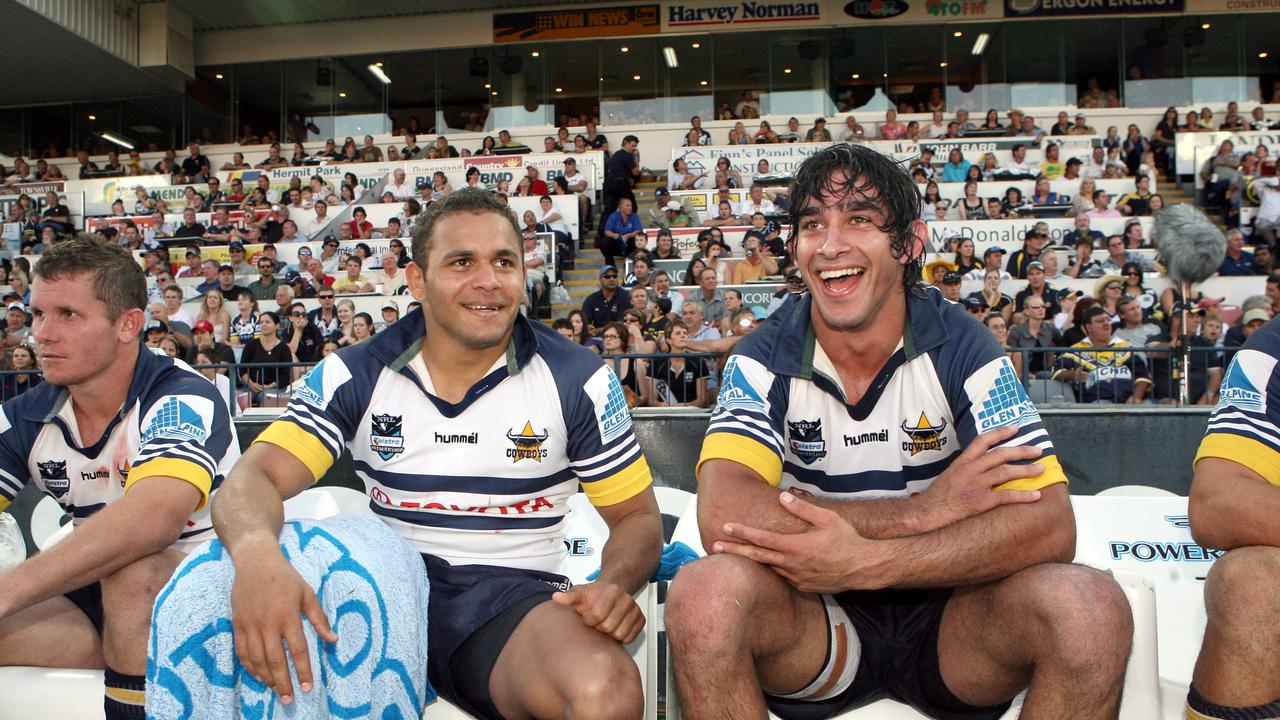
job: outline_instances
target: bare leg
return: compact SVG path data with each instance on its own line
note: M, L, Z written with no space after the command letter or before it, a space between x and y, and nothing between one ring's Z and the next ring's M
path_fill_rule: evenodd
M96 630L84 613L65 597L57 596L0 620L0 666L26 666L94 669L103 667L101 642Z
M133 675L143 675L146 671L146 659L152 609L156 597L185 555L177 551L167 550L142 558L121 569L102 581L104 624L102 651L107 666L118 672Z
M1203 698L1216 705L1232 707L1251 707L1270 703L1280 698L1280 653L1276 652L1280 634L1275 621L1280 609L1280 597L1275 590L1280 584L1280 548L1255 546L1231 550L1215 562L1205 584L1205 599L1208 622L1193 676L1193 686Z
M956 591L943 614L938 650L943 678L949 689L964 702L985 707L1007 701L1024 687L1028 689L1021 716L1024 720L1046 718L1114 719L1118 714L1125 670L1132 643L1132 614L1122 590L1107 574L1080 566L1065 564L1044 564L1027 568L999 582Z
M669 588L665 616L682 714L694 720L705 718L763 719L768 715L762 690L782 694L799 691L818 675L826 658L828 635L826 615L820 596L798 593L774 572L754 562L737 556L718 555L703 558L681 569Z
M507 719L544 718L619 720L635 720L643 716L644 703L639 670L622 645L597 630L586 627L573 609L555 605L549 600L532 609L517 627L499 655L490 678L489 689L495 706Z

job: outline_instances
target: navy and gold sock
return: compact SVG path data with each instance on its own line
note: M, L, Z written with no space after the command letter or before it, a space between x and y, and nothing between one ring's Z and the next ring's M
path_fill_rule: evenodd
M1231 707L1215 705L1204 699L1192 685L1187 698L1187 720L1280 720L1280 698L1264 705L1249 707Z
M106 720L132 720L145 718L145 675L129 675L118 672L108 667L104 673L104 708Z

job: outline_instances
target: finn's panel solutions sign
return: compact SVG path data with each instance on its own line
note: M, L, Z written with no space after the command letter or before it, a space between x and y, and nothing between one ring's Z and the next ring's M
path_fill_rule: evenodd
M821 2L754 2L746 1L738 3L673 3L665 6L664 20L667 28L698 27L771 23L806 22L821 20Z

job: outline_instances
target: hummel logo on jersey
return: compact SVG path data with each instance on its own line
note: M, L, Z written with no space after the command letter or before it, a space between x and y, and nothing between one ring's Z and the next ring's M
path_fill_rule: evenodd
M826 455L825 444L822 436L821 419L811 421L805 421L787 422L790 439L789 444L790 449L795 456L807 465L811 464Z
M902 443L902 451L909 451L912 456L922 452L932 450L941 450L945 445L948 439L941 433L945 431L947 424L945 419L941 420L939 425L933 425L928 419L923 411L914 426L908 426L907 421L902 421L901 428L910 438Z
M737 355L729 360L723 374L722 386L718 398L716 412L744 409L763 413L764 407L764 402L756 390L752 387L739 366Z
M56 499L62 497L69 488L69 480L66 461L46 461L37 463L37 468L45 487Z
M532 427L531 422L527 421L519 435L512 430L507 433L507 438L513 442L514 447L507 449L506 456L512 458L513 463L526 459L530 459L540 463L548 455L548 451L541 446L548 438L550 434L545 431L541 434L536 434Z
M402 435L402 415L376 414L371 416L370 448L381 457L385 462L404 451L404 439Z

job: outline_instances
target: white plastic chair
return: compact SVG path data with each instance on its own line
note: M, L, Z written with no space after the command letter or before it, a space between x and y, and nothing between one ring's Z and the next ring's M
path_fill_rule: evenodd
M0 690L6 699L0 703L0 720L30 720L34 718L56 718L60 720L103 720L103 670L56 669L35 667L0 667Z
M30 533L35 546L42 550L52 546L56 541L50 543L50 538L64 528L62 521L66 514L61 505L51 497L47 495L42 497L33 510L29 522ZM65 528L69 528L73 525L68 521Z

